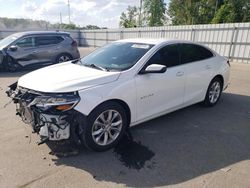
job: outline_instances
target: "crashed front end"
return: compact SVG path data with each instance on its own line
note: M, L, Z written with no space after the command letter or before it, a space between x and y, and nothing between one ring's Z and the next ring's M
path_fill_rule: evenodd
M81 124L85 121L85 116L79 112L73 109L76 104L80 101L80 96L79 98L78 92L56 93L44 93L35 91L25 88L17 86L17 82L9 86L9 90L6 92L8 96L12 98L13 101L16 105L16 114L20 116L25 123L32 125L33 131L39 134L42 140L37 144L42 144L49 140L54 141L58 141L71 139L78 143L80 142L80 135L78 134L82 132Z

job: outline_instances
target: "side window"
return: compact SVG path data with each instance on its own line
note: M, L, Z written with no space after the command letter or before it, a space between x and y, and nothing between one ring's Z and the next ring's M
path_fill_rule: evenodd
M21 48L22 48L34 47L34 38L32 37L27 37L25 38L24 38L20 40L16 43L16 47L17 46Z
M64 39L60 36L40 36L36 37L36 46L41 46L50 45L54 45L59 43L63 41Z
M191 62L203 60L209 58L213 56L212 52L211 52L205 48L201 46L193 44L181 44L180 50L181 54L181 63L183 64Z
M180 58L179 53L179 45L177 44L171 44L173 45L168 45L165 47L164 47L154 54L151 58L148 63L151 64L159 64L164 65L168 67L172 67L178 65L179 63Z

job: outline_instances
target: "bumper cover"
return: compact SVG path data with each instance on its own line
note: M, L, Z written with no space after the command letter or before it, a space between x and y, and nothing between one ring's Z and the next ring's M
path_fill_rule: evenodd
M38 133L41 138L41 142L37 143L40 144L44 143L47 141L58 141L71 139L77 143L81 143L81 134L83 131L83 126L86 121L86 116L77 111L73 109L63 112L44 111L38 108L34 105L29 106L35 98L42 95L41 94L30 90L22 91L17 88L17 82L9 86L10 89L6 92L8 96L12 98L12 99L16 105L16 115L20 116L23 122L32 126L34 132Z

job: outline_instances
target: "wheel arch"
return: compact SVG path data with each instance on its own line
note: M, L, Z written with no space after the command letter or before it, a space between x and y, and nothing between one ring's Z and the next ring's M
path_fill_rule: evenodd
M131 122L131 111L129 105L124 101L120 99L111 99L104 101L96 106L94 109L93 108L89 114L95 110L97 108L102 105L110 102L114 102L117 103L123 107L125 111L127 117L128 125L129 126Z
M215 78L219 78L221 80L222 84L222 89L224 86L224 79L222 75L220 74L216 74L218 75L215 75L211 81L215 79ZM210 83L211 83L211 82L210 81Z

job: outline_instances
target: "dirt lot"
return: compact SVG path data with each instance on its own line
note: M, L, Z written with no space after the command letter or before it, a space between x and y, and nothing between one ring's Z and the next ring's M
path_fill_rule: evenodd
M119 147L103 153L90 152L81 147L78 155L67 157L59 157L52 155L50 147L46 144L37 146L38 136L31 133L31 128L23 123L15 114L15 106L11 104L5 107L4 106L9 100L4 93L7 86L18 79L25 72L17 73L0 73L0 146L1 150L0 159L0 188L13 187L121 187L127 186L132 187L151 187L162 186L185 187L250 187L250 65L232 63L231 76L231 86L224 92L218 105L212 108L205 108L199 105L195 105L164 116L140 125L131 129L131 137L126 136ZM93 49L81 49L82 55Z

